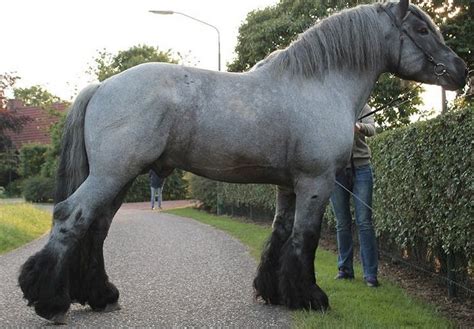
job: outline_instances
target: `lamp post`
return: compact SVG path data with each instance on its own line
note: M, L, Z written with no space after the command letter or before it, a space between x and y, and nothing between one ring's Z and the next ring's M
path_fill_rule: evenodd
M149 12L156 14L163 15L169 15L176 14L181 15L213 28L217 33L218 41L218 71L221 71L221 61L220 40L220 33L217 27L201 20L188 15L181 12L166 10L150 10Z

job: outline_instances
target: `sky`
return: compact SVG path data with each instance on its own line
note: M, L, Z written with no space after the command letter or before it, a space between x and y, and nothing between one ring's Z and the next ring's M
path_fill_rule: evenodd
M213 25L219 29L221 37L221 51L222 71L235 57L234 50L236 46L239 26L244 22L248 12L276 4L278 0L117 0L82 0L78 1L50 0L2 0L1 8L2 16L2 45L0 53L0 73L14 72L21 77L16 86L21 87L40 85L49 91L65 100L70 100L94 78L86 73L100 50L106 50L112 53L140 44L155 46L164 51L170 49L174 52L187 55L188 64L201 68L217 70L218 57L217 34L212 28L180 15L158 15L147 12L151 10L171 10L184 13ZM424 99L427 108L440 107L440 94L439 87L429 87Z

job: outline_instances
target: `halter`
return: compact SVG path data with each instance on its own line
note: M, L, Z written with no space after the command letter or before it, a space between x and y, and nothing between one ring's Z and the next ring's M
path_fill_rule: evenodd
M415 40L402 25L410 13L414 14L418 16L417 14L412 12L409 8L407 14L402 20L400 24L392 12L386 6L382 6L383 9L395 25L400 31L400 43L398 59L397 67L397 71L399 71L400 63L401 59L402 47L404 40L403 35L406 35L413 43L418 49L422 51L428 61L433 64L433 70L438 80L442 76L449 73L447 72L446 65L440 62L436 62L433 56L429 53L422 47Z

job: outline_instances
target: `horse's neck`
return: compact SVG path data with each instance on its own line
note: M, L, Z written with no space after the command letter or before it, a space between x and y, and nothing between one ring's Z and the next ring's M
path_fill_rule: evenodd
M323 86L328 87L331 97L342 104L349 106L348 110L352 111L355 121L359 117L361 110L367 102L378 78L382 72L382 70L378 70L362 72L359 72L347 70L333 73L328 75Z

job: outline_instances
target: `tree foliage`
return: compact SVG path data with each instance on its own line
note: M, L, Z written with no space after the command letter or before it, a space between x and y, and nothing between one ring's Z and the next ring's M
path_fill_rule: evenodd
M39 85L29 87L25 88L14 88L14 96L16 100L21 100L24 105L29 106L40 107L44 109L49 109L53 104L58 103L63 101L59 97L54 95Z
M7 108L7 103L6 94L7 90L12 88L18 78L12 74L8 73L3 73L5 74L0 74L0 153L6 152L12 145L11 140L7 134L8 131L13 132L19 132L28 120L28 118L24 116L16 116L11 113Z
M178 63L177 59L173 58L171 50L163 51L159 50L159 48L145 45L137 45L123 51L119 51L117 54L113 54L105 50L99 51L98 55L94 60L94 66L90 67L89 72L95 76L100 82L114 75L139 64L150 62L155 62Z

